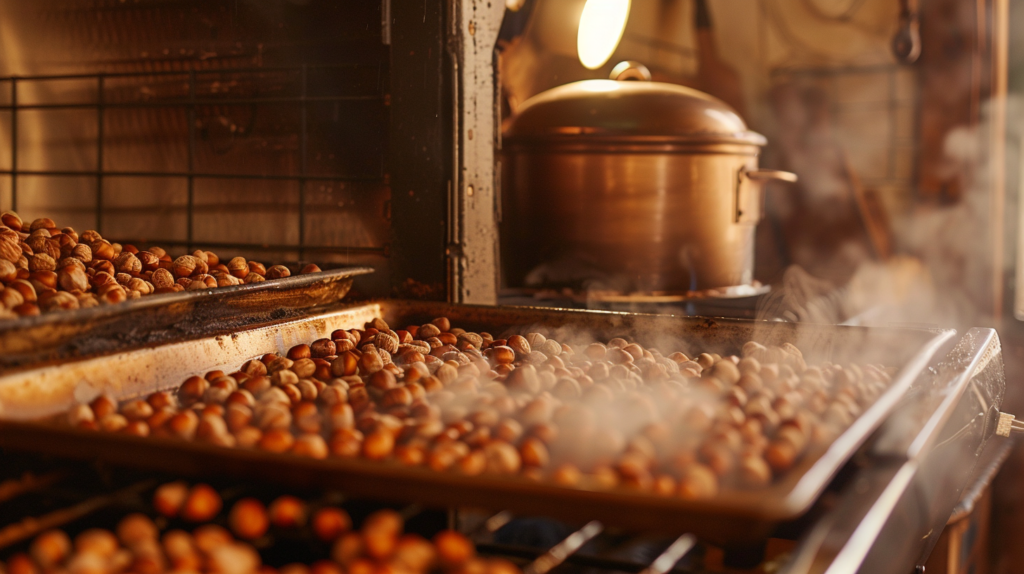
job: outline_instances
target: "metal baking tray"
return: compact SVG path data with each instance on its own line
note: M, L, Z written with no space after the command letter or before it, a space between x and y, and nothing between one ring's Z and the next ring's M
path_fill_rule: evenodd
M0 371L26 365L97 355L128 348L157 344L189 337L235 331L253 325L297 317L312 307L336 303L347 294L356 276L372 273L372 268L348 267L230 287L146 296L120 303L70 311L46 313L38 316L0 322Z
M896 329L835 326L516 307L484 307L387 300L215 337L206 337L37 369L0 378L0 447L90 459L198 476L221 474L252 477L300 486L328 486L351 494L388 500L509 510L568 519L597 519L626 528L674 532L690 531L711 541L758 540L768 535L776 524L800 517L816 501L834 476L885 419L902 396L955 334L952 330ZM215 369L235 369L246 360L329 334L333 329L359 327L379 315L395 326L424 323L437 316L448 316L454 325L470 329L485 329L494 334L543 328L555 336L587 331L599 340L619 336L656 346L673 340L692 350L735 352L749 339L768 344L794 343L810 362L829 360L885 363L899 368L891 386L825 451L804 458L790 473L764 490L725 490L712 500L690 501L623 490L592 491L534 482L517 477L483 476L472 477L362 460L315 460L166 439L85 432L41 421L103 391L125 400L176 386L189 375Z

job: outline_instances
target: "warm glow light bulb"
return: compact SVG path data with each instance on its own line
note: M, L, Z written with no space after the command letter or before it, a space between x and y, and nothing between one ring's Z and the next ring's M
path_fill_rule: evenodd
M587 0L580 18L577 41L578 58L587 69L597 69L606 63L617 47L623 34L630 10L630 0Z

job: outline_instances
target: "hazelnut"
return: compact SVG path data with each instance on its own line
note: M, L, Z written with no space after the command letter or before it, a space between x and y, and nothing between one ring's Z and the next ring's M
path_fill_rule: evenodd
M11 556L7 564L6 572L9 574L39 574L40 571L31 558L24 554L19 553Z
M56 228L56 224L52 219L48 218L39 218L31 222L30 231L36 231L40 229L52 229Z
M415 337L421 340L426 340L431 338L436 337L442 332L437 326L431 323L429 323L419 327Z
M475 549L472 543L462 534L451 530L439 532L434 538L433 542L437 552L438 559L442 566L447 569L456 569L461 566L475 556Z
M305 504L295 496L285 495L278 498L272 502L269 508L269 515L271 523L275 526L281 528L298 528L305 524L307 517L307 510Z
M163 537L162 544L163 549L172 566L176 570L191 570L198 571L200 568L201 560L194 542L192 536L181 530L172 530L165 533Z
M256 446L262 450L275 453L284 453L291 449L294 443L294 437L288 429L274 428L266 429Z
M215 517L219 512L222 506L222 501L220 495L211 486L204 484L196 484L190 491L181 509L180 514L183 519L193 522L203 522L208 521Z
M399 344L397 338L386 332L381 332L376 335L374 342L374 345L378 348L392 354L397 353Z
M714 497L718 491L718 480L714 472L707 467L699 464L691 464L687 468L679 483L679 496L686 499L701 499Z
M344 533L351 530L352 522L348 513L342 509L334 507L327 507L321 509L314 514L312 522L312 528L317 537L326 542L332 542L337 539Z
M260 501L253 498L243 498L234 504L228 518L229 527L240 538L252 540L264 536L269 526L269 517L266 509Z
M291 450L292 454L309 458L320 459L326 458L328 454L328 447L324 439L319 434L307 433L296 438Z
M60 530L49 530L39 535L30 545L29 552L38 565L46 571L60 566L71 552L71 542L67 534Z
M235 257L228 262L227 267L231 275L240 279L245 279L250 272L248 264L243 257Z
M365 440L362 447L362 452L364 457L371 460L383 460L391 455L395 444L394 435L386 430L376 430L368 435Z
M314 341L310 346L311 357L320 358L337 355L337 346L333 340L325 338Z
M185 381L178 389L178 399L183 405L188 406L202 399L209 387L209 383L206 379L196 376L192 376Z
M74 546L77 553L83 553L94 554L109 559L118 551L120 547L116 537L110 532L106 530L97 528L93 528L84 531L75 538Z
M89 285L88 278L83 268L73 265L69 265L61 268L58 272L58 283L63 290L70 291L79 290L83 292L89 290Z
M367 517L362 526L361 530L363 535L364 551L369 557L379 560L383 560L391 556L397 546L399 537L402 533L403 523L401 516L393 510L380 510Z
M148 419L153 413L153 408L147 401L141 400L133 400L123 405L120 411L128 420L133 421Z
M7 260L13 263L18 261L22 256L23 252L18 240L15 238L0 236L0 258Z
M234 432L234 435L236 439L236 447L247 449L256 448L259 442L262 438L262 432L256 427L249 426Z
M17 277L18 268L13 263L4 259L0 259L0 282L7 283L14 281Z
M127 252L122 252L112 260L116 271L119 273L126 273L130 275L134 275L142 271L142 263L134 254Z
M56 267L56 261L51 255L44 253L38 253L28 258L29 265L29 269L31 272L42 271L53 271Z
M204 554L208 555L220 548L233 542L230 532L218 525L214 524L209 524L198 527L193 533L195 546Z
M12 211L7 211L0 214L0 221L4 225L15 231L21 231L23 226L23 222L18 214Z
M167 427L173 435L190 441L195 435L199 423L199 419L195 412L190 410L186 410L178 413L171 417L167 423Z
M197 259L195 257L188 255L184 255L174 260L171 270L176 278L183 278L191 276L196 270L198 263Z
M90 423L95 421L95 416L91 407L85 404L77 404L68 411L68 423L73 426L77 427L82 425L84 423Z
M262 263L254 261L249 261L248 265L250 273L259 275L260 276L265 276L267 272L266 268Z
M270 279L285 278L291 276L290 270L286 267L282 265L274 265L266 270L265 275L265 279Z
M20 292L12 288L8 288L0 290L0 308L12 309L24 303L25 301Z
M158 532L156 526L150 518L140 513L135 513L127 516L120 521L116 530L118 538L125 547L133 548L145 543L154 542L158 539Z
M188 485L182 481L178 481L164 484L157 488L154 494L153 503L154 509L159 513L169 518L173 518L177 516L185 502L189 494Z

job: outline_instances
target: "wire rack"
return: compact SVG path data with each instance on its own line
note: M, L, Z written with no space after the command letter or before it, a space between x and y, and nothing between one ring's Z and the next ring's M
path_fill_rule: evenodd
M388 175L386 166L388 122L387 66L379 63L0 77L0 150L7 146L8 158L0 158L0 190L6 178L9 209L25 208L25 215L57 217L37 206L25 184L31 177L51 188L69 185L80 197L91 186L95 197L73 201L75 222L90 214L100 234L139 245L272 252L325 259L388 255L387 234ZM73 138L31 133L56 130L31 126L53 113L49 126L71 116L73 127L94 122L95 128L79 129ZM148 211L160 223L143 232L118 223L119 219ZM76 148L80 160L69 166L48 157L55 137L57 147ZM166 185L179 190L184 183L184 197L169 201L147 188ZM132 201L119 203L112 200L112 181L131 188ZM234 215L264 212L243 232ZM250 190L260 186L271 198L261 203L252 203ZM339 232L346 222L357 221L361 234ZM44 141L30 155L25 149L33 139ZM217 151L217 139L229 142ZM221 198L226 187L237 191ZM153 164L174 164L167 170ZM311 214L319 224L310 226Z
M428 508L415 504L396 508L405 521L406 529L429 538L441 528L456 528L475 541L478 552L486 557L504 557L522 566L524 574L546 574L550 572L593 573L706 574L707 553L690 533L674 538L607 534L604 525L593 520L582 525L568 525L544 519L518 517L504 511L494 514ZM0 560L8 560L15 552L26 552L31 539L50 529L60 529L73 536L89 528L112 528L128 513L140 513L154 516L163 530L195 528L198 524L156 517L151 502L155 488L178 477L144 474L127 469L98 467L65 461L41 461L29 455L4 453L4 470L0 472L0 507L5 511L0 520ZM308 527L290 530L272 528L267 535L253 542L265 561L276 566L298 562L307 564L330 556L330 545L319 540ZM245 496L269 502L283 493L272 484L215 480L210 482L224 503L224 510L210 522L226 525L227 508ZM297 491L308 507L341 506L359 523L371 512L387 506L376 501L348 497L339 491ZM496 532L499 539L509 538L508 530L517 543L494 540Z

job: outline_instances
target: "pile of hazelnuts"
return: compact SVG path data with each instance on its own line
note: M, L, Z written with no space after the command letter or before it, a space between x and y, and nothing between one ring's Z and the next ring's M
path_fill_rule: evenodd
M107 395L71 408L67 421L78 428L137 435L174 437L217 445L316 458L360 458L470 475L490 473L591 489L621 488L689 499L715 497L722 488L765 488L810 452L830 444L891 382L891 373L880 365L807 365L800 350L790 344L768 347L752 341L743 345L739 355L663 353L622 339L570 345L536 332L503 338L453 327L445 317L396 331L378 317L361 329L335 330L329 337L249 360L235 372L215 371L186 379L179 388L120 403Z
M431 540L405 532L402 517L393 510L380 510L368 516L356 531L347 512L340 507L324 506L314 510L309 503L290 495L280 496L267 506L254 497L235 501L226 518L227 529L217 522L224 503L217 491L204 483L191 486L177 481L157 488L154 497L156 520L141 512L125 516L113 531L93 527L78 534L73 540L60 529L48 530L32 540L27 553L14 554L0 570L9 574L44 574L55 571L70 574L159 574L164 572L238 574L379 574L386 571L392 574L520 574L520 569L510 561L477 556L474 545L458 531L441 531ZM311 534L330 547L330 558L311 563L292 563L277 568L263 563L255 544L265 547L275 541L269 535L290 532ZM175 521L198 524L190 533L186 528L167 527Z
M117 303L147 295L239 285L290 276L290 270L281 264L266 268L262 263L237 257L224 262L214 252L197 250L191 254L173 258L162 248L154 246L142 251L133 246L110 242L91 229L80 234L70 227L59 229L51 218L40 218L26 224L15 212L4 212L0 219L0 320L37 315L43 312L84 308ZM322 271L311 263L301 270L302 274Z

